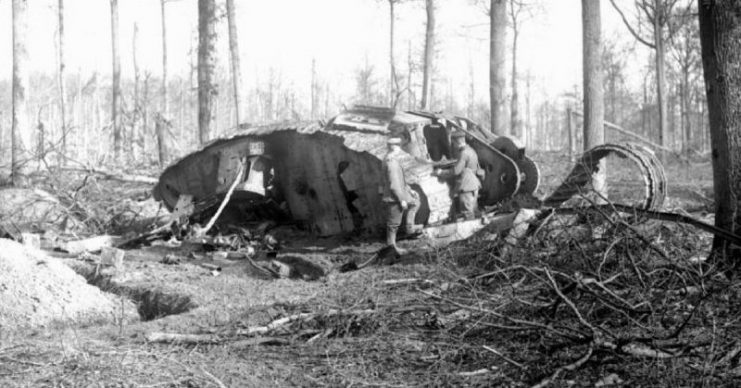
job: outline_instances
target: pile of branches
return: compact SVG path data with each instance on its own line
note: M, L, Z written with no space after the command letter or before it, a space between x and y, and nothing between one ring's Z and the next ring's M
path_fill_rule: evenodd
M623 380L646 384L652 377L660 384L665 375L651 369L659 366L670 370L681 364L682 372L675 376L679 384L726 381L741 372L738 307L739 285L728 279L718 267L704 260L705 242L694 228L663 224L617 213L610 215L587 208L565 216L554 216L531 230L531 234L511 247L500 243L478 248L452 258L459 264L468 264L469 273L460 284L445 291L420 291L442 311L454 310L458 320L447 319L447 331L465 342L479 345L482 353L496 351L504 368L511 368L514 381L527 381L533 386L562 385L559 379L577 379L586 384L595 384L615 370ZM592 371L579 373L588 367Z

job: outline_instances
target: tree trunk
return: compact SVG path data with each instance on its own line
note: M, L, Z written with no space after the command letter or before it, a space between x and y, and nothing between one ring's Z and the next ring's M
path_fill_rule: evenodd
M585 151L604 143L604 102L603 79L601 57L602 46L601 39L601 27L600 0L582 0L583 46L583 84L584 106L583 134ZM592 178L592 185L595 191L605 197L607 192L605 170L606 166L604 158Z
M167 120L169 116L168 107L167 67L167 50L166 17L165 6L166 0L160 0L161 15L162 65L161 103L161 115L155 118L155 135L157 140L158 160L160 167L163 167L166 162L169 158L166 142L165 126L159 122L163 120Z
M312 58L311 73L311 86L310 84L311 90L311 119L313 120L316 118L318 105L318 85L316 77L316 62L315 58Z
M201 146L205 144L211 139L215 120L214 103L216 92L216 88L214 83L214 79L216 56L216 33L215 29L216 21L216 9L215 0L198 0L199 24L198 67L198 117L199 139Z
M681 96L681 105L682 127L684 148L684 152L688 155L691 148L692 138L692 126L690 114L690 101L689 90L690 86L689 79L689 69L684 69L683 72Z
M528 71L526 81L525 109L525 124L523 132L527 141L526 143L528 148L533 149L533 141L531 109L531 104L532 92L531 88L532 78L530 71Z
M520 130L521 124L519 116L519 100L517 75L518 77L517 68L517 50L519 30L514 19L513 22L513 32L512 55L511 93L512 91L510 110L511 124L511 135L517 137L523 136Z
M162 72L161 95L161 110L163 115L167 116L168 112L168 107L167 66L167 37L165 4L167 0L160 0L161 16L161 25L162 61Z
M414 65L412 58L411 51L412 53L411 46L411 40L408 44L407 69L407 109L412 109L417 104L414 100L414 94L412 91L412 76Z
M468 68L469 72L469 88L468 92L467 113L467 117L474 120L475 100L476 95L475 90L475 76L474 71L473 60L469 54Z
M699 14L702 55L710 124L715 202L716 206L715 225L721 228L741 235L741 101L738 97L738 92L741 88L741 74L738 70L741 66L741 17L741 2L728 0L700 1ZM735 268L741 256L741 249L715 236L711 256L715 261Z
M431 99L430 91L431 74L433 70L434 33L435 27L435 23L434 0L426 0L426 13L427 17L424 52L423 75L422 95L420 104L420 108L424 110L428 108L428 103Z
M666 90L665 57L665 51L663 31L665 22L661 19L664 17L663 5L663 0L655 0L654 25L655 59L657 82L657 89L659 129L659 144L665 147L667 147L669 130L668 125L668 110ZM665 152L660 151L661 155Z
M240 59L238 40L238 35L236 17L235 13L234 0L226 0L227 9L227 13L229 37L229 43L232 74L235 117L235 126L238 127L242 118L242 109L244 109L243 95L242 90L242 83Z
M137 154L135 145L137 137L137 133L141 111L140 90L140 74L137 55L138 37L138 24L134 23L132 39L132 56L134 72L134 79L133 106L128 148L129 148L129 153L133 156L135 161L139 159Z
M16 186L23 185L28 167L31 158L29 150L30 144L29 137L31 129L28 124L27 111L27 93L29 82L27 66L28 62L28 55L26 44L28 21L27 0L12 0L12 32L13 36L12 101L11 153L11 183Z
M61 137L61 153L63 156L67 154L67 136L66 101L65 78L64 44L64 0L58 0L58 62L59 68L58 75L59 101ZM59 161L64 165L65 158L60 156Z
M389 63L390 67L389 84L389 103L391 107L395 107L397 103L397 91L396 84L397 82L394 56L395 14L395 4L397 0L388 0L389 6Z
M114 144L114 156L117 161L120 161L122 148L122 130L120 124L120 95L121 91L120 86L120 65L119 42L119 27L118 0L110 0L111 22L112 58L112 94L111 121L113 130Z
M507 21L506 8L507 4L506 0L490 0L490 35L489 86L491 119L490 128L491 132L498 135L501 134L507 135L507 131L504 125L504 114L505 100L504 96L505 84L505 55L506 19Z

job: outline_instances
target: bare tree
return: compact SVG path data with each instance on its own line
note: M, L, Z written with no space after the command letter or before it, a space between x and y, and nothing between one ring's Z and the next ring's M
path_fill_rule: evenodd
M604 143L604 103L603 76L601 62L602 49L601 34L601 15L600 10L601 0L582 0L583 53L583 81L584 111L583 130L585 151L598 145ZM592 178L593 189L602 196L606 195L606 167L604 158Z
M242 83L238 37L237 25L235 11L234 0L226 0L229 37L229 42L232 76L233 91L235 112L235 122L238 127L240 123L241 113L244 106L242 88L243 88Z
M603 71L605 92L605 117L609 122L620 124L623 111L623 105L622 101L625 93L625 72L628 59L632 57L632 49L628 46L619 44L617 39L603 39L601 62Z
M666 68L665 64L666 48L666 42L672 38L673 32L670 21L672 11L680 0L639 0L635 2L637 13L635 27L630 22L621 8L616 4L614 0L610 0L613 7L617 10L630 33L641 43L649 47L655 51L655 62L657 97L659 110L659 144L663 146L667 145L669 135L667 94L666 87ZM642 31L650 31L649 37L642 35Z
M433 68L433 57L435 34L435 5L434 0L426 0L426 17L425 44L424 49L423 72L422 97L420 103L420 108L424 110L428 108L428 103L431 99L431 84Z
M66 106L65 72L64 43L64 0L58 0L58 28L57 32L58 44L58 77L59 101L61 136L61 153L66 156L67 150L67 129ZM64 157L58 159L64 164Z
M407 59L407 84L407 109L411 109L416 106L416 97L412 87L412 76L414 72L416 66L412 56L412 45L411 41L408 42Z
M489 14L490 18L490 32L489 85L491 120L491 132L495 134L508 134L504 124L504 116L505 100L504 96L505 84L505 66L506 56L505 52L506 48L505 44L507 19L507 0L490 0Z
M691 107L691 92L692 86L702 82L699 31L699 27L697 23L697 18L691 16L697 12L695 7L691 4L685 9L681 9L675 19L677 26L675 36L671 43L671 52L678 66L679 74L679 91L680 119L682 131L682 142L683 152L689 152L692 140L692 121L690 113Z
M163 166L169 158L166 140L166 127L168 124L169 111L168 110L168 89L167 84L168 80L167 65L167 37L165 4L168 0L160 0L161 17L162 63L161 102L161 112L155 116L155 129L156 133L159 165Z
M728 0L704 0L699 3L699 18L704 74L709 110L714 189L716 206L715 225L721 228L741 235L741 165L741 99L737 98L741 86L741 40L741 2ZM715 261L726 265L734 270L738 270L738 260L741 256L741 248L715 236L711 256Z
M121 111L120 107L121 103L120 99L121 91L120 81L121 77L119 41L119 25L118 0L110 0L111 22L112 58L112 94L111 121L113 129L114 143L114 155L117 160L121 158L122 145L122 141L121 116L120 118Z
M311 112L310 116L312 120L316 118L318 105L319 91L319 86L317 78L316 69L316 59L312 57L311 70Z
M395 66L394 50L395 34L395 4L400 0L387 0L389 7L389 66L390 70L389 87L389 102L390 106L396 106L396 91L398 88L398 83Z
M129 153L136 158L136 149L135 145L137 137L137 131L140 130L139 125L139 119L141 118L142 104L140 97L140 72L138 60L138 38L139 32L138 23L135 22L133 27L132 42L132 61L134 72L134 88L132 101L133 101L131 113L130 126L130 130L128 138L128 144Z
M367 55L365 57L364 66L356 70L356 92L360 99L360 103L365 104L371 104L375 102L375 87L376 81L374 78L374 67L369 61Z
M160 0L161 18L161 25L162 63L162 72L161 95L161 113L166 116L168 113L168 92L167 81L168 77L167 68L167 40L166 17L165 5L168 0Z
M27 91L29 82L27 66L28 62L28 53L26 45L28 22L27 0L12 0L12 24L13 43L12 110L11 145L11 181L14 186L22 185L25 178L25 170L30 159L28 149L30 145L27 140L31 129L28 124L26 115L27 103Z
M216 92L215 78L216 46L216 7L215 0L198 0L198 4L199 24L198 29L199 33L198 56L198 117L199 139L201 144L207 143L210 139L212 135L214 124L214 104Z

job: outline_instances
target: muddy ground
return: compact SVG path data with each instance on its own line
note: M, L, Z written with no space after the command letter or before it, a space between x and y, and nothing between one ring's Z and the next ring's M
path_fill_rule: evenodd
M561 342L534 332L497 328L475 314L491 303L508 298L506 290L483 293L469 279L501 262L539 260L537 268L552 264L555 271L572 257L574 245L528 243L532 250L495 246L479 241L457 243L442 249L424 249L412 241L401 242L414 253L390 265L375 265L345 273L337 271L344 262L366 260L383 245L378 241L349 236L318 239L288 225L273 231L283 245L279 257L288 260L305 260L327 272L315 279L300 272L291 278L272 279L243 259L214 258L199 245L168 243L128 250L120 267L98 266L88 257L55 254L92 284L137 304L140 321L91 326L67 325L0 334L0 386L80 387L84 386L143 387L390 386L532 386L580 357L578 340L572 352ZM732 363L723 374L701 368L702 358L635 358L603 351L572 370L563 370L547 383L556 386L608 386L714 385L733 384ZM666 168L670 186L665 208L712 222L712 179L708 162L671 160ZM140 227L142 221L118 222L126 211L124 202L146 201L147 186L100 180L88 188L88 200L107 210L86 209L101 231L127 232ZM664 238L651 240L667 252L677 252L682 260L705 255L711 235L671 224L656 223L642 226ZM545 196L565 176L570 162L554 154L539 154L534 157L544 171L539 197ZM618 197L635 198L641 181L617 166L612 187ZM694 326L692 336L716 336L721 318L717 315ZM591 257L599 260L629 238L617 236L614 245L601 246ZM516 288L528 282L515 276L488 286ZM180 342L157 342L156 333L198 335L180 338ZM449 298L481 309L458 309L439 303L446 294ZM528 319L538 312L509 310L512 304L501 303L502 311ZM714 350L731 345L713 342ZM671 239L681 235L684 246ZM290 322L275 321L288 316L295 320ZM126 199L111 200L113 193ZM265 329L255 336L255 328Z

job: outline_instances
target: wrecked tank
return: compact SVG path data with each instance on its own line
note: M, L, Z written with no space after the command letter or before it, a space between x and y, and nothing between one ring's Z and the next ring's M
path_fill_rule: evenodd
M415 222L427 226L428 235L445 241L464 238L486 225L499 224L503 230L512 225L514 212L492 211L499 205L516 197L532 197L539 184L539 168L514 141L505 137L494 137L469 119L437 113L418 111L402 112L380 107L355 106L325 123L315 122L285 123L253 127L239 131L231 137L217 140L168 167L153 190L154 197L172 210L185 199L197 213L222 202L225 194L230 193L230 215L244 221L274 220L298 223L320 237L348 233L380 233L385 224L382 196L382 163L387 151L386 140L391 136L401 136L407 156L403 163L407 181L419 195L422 203ZM479 199L483 217L472 221L457 221L451 181L433 175L434 168L452 165L457 157L450 135L454 131L464 131L485 172Z

